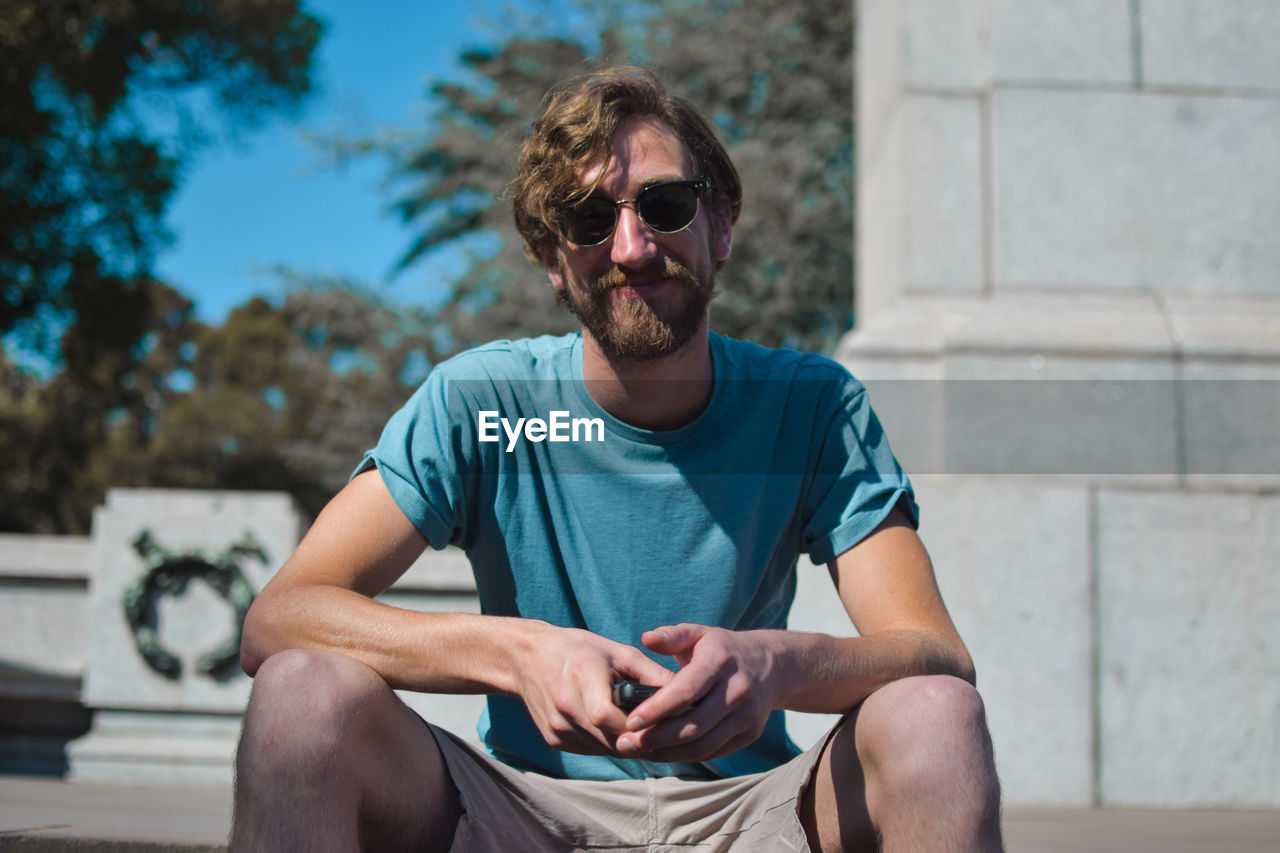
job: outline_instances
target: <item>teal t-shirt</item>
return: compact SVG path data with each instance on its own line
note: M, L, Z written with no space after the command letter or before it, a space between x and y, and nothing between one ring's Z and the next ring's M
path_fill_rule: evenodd
M821 356L766 348L712 334L714 384L711 400L696 421L673 431L637 429L610 416L588 394L581 378L581 335L489 343L441 363L389 424L358 470L375 463L394 500L435 549L456 545L468 553L483 612L581 628L638 648L645 629L687 621L741 630L784 627L794 594L797 556L806 551L817 564L827 562L871 533L901 497L915 516L911 485L894 458L862 387L843 367ZM776 710L758 741L728 756L700 764L666 764L564 753L546 745L520 700L490 695L478 730L491 753L514 766L563 777L607 779L664 775L723 777L764 771L797 754ZM671 669L674 660L645 652Z

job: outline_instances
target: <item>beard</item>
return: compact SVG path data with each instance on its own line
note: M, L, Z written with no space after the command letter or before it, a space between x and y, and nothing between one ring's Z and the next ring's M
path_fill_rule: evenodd
M627 275L616 265L595 280L576 287L571 284L559 291L558 299L575 315L609 359L649 361L674 353L684 346L703 325L709 304L715 294L713 277L701 278L675 259L667 257L642 271L638 278L650 280L666 279L676 282L675 295L679 303L661 316L643 298L613 299L610 291L630 283Z

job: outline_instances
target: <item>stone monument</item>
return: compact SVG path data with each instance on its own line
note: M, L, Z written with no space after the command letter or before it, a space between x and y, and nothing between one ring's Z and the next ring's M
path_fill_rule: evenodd
M950 608L976 659L1008 801L1027 805L1280 807L1280 653L1275 630L1280 620L1280 161L1280 3L1210 0L859 0L857 7L857 322L836 355L864 380L922 500L922 530Z
M94 515L90 574L88 646L83 701L95 713L92 731L68 748L72 777L79 780L228 785L235 745L250 683L237 663L241 624L252 598L295 548L302 532L303 518L288 495L272 493L116 489Z

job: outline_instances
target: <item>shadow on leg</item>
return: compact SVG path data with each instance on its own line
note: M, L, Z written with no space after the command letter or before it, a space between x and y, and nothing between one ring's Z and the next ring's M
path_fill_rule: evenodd
M839 728L831 737L800 801L799 813L812 851L878 851L878 839L867 808L865 775L856 753L856 723L858 711L854 711L841 724Z

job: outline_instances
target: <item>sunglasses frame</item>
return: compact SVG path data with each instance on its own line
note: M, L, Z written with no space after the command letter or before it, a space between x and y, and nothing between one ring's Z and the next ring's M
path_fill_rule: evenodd
M604 202L610 204L613 214L613 224L600 240L593 243L580 243L572 239L567 233L567 220L559 230L565 239L577 246L588 248L601 245L609 240L616 230L618 219L618 208L626 204L631 204L641 222L653 232L661 234L674 234L687 229L696 220L704 194L712 188L708 179L690 179L663 182L644 187L635 198L615 200L603 196L592 194L575 204L567 204L562 207L560 213L566 220L571 216L573 211L588 201ZM686 186L692 191L695 199L694 211L688 222L678 228L665 230L656 227L646 219L640 208L639 202L649 192L670 186Z

